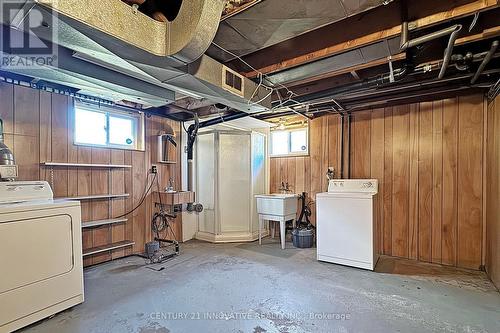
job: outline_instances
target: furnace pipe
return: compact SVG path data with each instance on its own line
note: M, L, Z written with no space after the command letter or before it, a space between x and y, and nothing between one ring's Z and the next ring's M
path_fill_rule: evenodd
M188 139L187 147L188 179L188 191L193 191L193 160L194 156L193 152L194 144L196 141L199 129L238 119L244 118L252 115L244 112L243 112L238 112L220 117L218 117L202 122L198 122L197 118L195 118L195 124L190 125L187 131Z
M471 85L475 83L483 72L485 68L491 60L498 47L499 43L496 39L492 44L490 49L481 63L473 78L471 80Z
M401 51L405 51L406 49L414 47L436 39L437 39L453 34L453 33L462 29L462 25L454 25L450 27L437 31L409 40L409 26L408 22L402 22L401 40L400 45Z
M341 138L340 157L340 179L344 179L344 132L345 120L345 116L343 113L341 116Z
M462 29L462 25L458 24L432 33L409 40L409 25L406 21L402 23L401 32L401 39L400 48L402 52L408 49L436 39L450 35L447 47L443 58L443 62L438 78L441 79L444 77L445 73L450 61L454 45L459 33Z
M449 40L443 59L443 63L439 74L438 79L442 79L444 76L448 67L452 54L456 39L458 38L458 35L461 29L462 29L462 25L457 25L455 29L450 36Z

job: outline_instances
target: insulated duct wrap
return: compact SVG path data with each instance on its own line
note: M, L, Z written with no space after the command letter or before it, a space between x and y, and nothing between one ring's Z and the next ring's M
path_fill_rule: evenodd
M16 28L30 18L29 12L42 15L44 24L30 29L38 38L51 42L57 49L57 66L34 66L27 71L13 67L13 73L29 76L82 90L88 95L97 94L113 101L125 99L148 106L159 107L175 102L175 93L210 100L213 104L220 103L230 108L249 113L259 112L268 109L271 105L270 89L241 76L240 90L227 88L227 67L203 54L211 43L218 28L225 0L183 0L177 16L167 23L157 21L119 0L27 0L19 3L19 12L3 22L4 26L2 33L9 33L21 41L24 33Z
M92 0L38 0L39 4L58 13L60 19L78 22L82 33L95 37L106 38L113 37L118 42L111 48L129 47L121 52L126 51L129 59L140 61L135 56L142 56L143 51L158 57L171 57L185 64L195 61L203 54L210 45L217 31L225 0L184 0L176 17L170 22L165 23L156 21L119 0L96 1ZM111 51L119 51L115 49Z

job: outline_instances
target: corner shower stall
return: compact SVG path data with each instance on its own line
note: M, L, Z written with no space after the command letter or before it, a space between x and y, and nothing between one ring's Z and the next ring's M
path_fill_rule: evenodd
M197 201L203 205L204 209L198 216L198 230L195 237L198 239L216 243L221 242L244 242L258 240L258 217L254 195L266 193L267 178L266 163L267 158L266 136L260 132L236 130L212 130L199 134L196 145L195 168Z

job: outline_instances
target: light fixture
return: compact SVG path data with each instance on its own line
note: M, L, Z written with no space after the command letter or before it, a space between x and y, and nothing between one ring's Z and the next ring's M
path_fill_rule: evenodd
M280 118L279 123L279 125L277 127L278 130L285 130L286 128L286 120L284 118Z

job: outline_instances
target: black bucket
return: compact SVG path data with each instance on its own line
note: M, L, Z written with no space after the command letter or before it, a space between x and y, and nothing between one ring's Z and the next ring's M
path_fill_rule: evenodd
M309 229L294 229L292 232L292 239L294 247L299 248L310 248L313 246L314 236L313 230Z
M145 244L145 249L146 255L148 258L152 258L153 257L157 254L160 249L160 243L157 241L152 241Z

